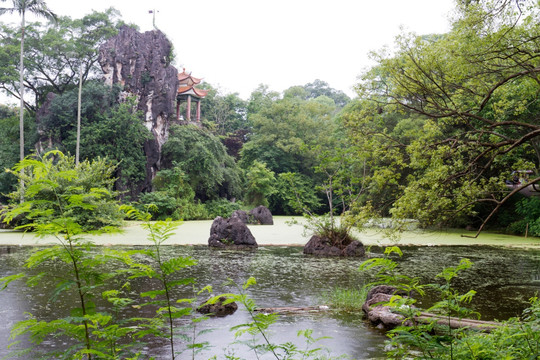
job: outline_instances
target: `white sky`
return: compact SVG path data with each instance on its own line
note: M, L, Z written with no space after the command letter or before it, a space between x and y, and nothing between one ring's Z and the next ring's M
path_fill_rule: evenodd
M173 44L176 52L176 66L180 72L183 66L194 75L227 92L238 92L242 98L247 99L252 91L261 83L269 85L271 90L282 91L290 86L303 85L318 79L328 82L331 87L344 91L350 96L354 95L352 88L359 74L371 64L368 59L368 53L387 45L392 45L394 37L400 33L400 27L418 34L439 33L447 32L449 28L448 16L453 8L453 0L252 0L155 0L151 1L129 0L45 0L49 7L58 14L78 18L94 10L101 11L111 6L120 11L124 21L137 24L142 31L152 30L152 15L149 10L156 10L156 26L166 34ZM8 0L2 6L10 6Z

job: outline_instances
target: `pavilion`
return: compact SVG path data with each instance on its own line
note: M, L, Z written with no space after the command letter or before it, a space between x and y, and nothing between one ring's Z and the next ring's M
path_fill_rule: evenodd
M201 109L200 101L206 96L208 92L207 90L197 89L195 86L199 84L202 79L196 78L187 73L186 73L185 67L182 73L178 74L179 85L177 95L177 120L180 120L180 106L181 102L187 102L186 115L184 120L190 122L192 117L192 102L197 102L195 121L200 123Z

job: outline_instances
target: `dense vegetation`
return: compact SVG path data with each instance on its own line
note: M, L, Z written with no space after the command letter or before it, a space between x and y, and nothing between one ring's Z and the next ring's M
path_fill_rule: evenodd
M190 219L209 217L216 212L206 209L232 202L231 208L267 205L274 214L354 214L361 208L369 207L374 215L417 220L423 226L496 226L520 233L538 234L537 200L509 192L505 184L514 170L531 170L536 174L540 161L538 117L538 4L526 1L458 1L450 33L435 35L402 34L396 39L395 52L383 50L372 54L377 65L364 73L357 86L358 97L353 100L319 80L278 93L261 84L247 101L204 83L209 94L202 104L203 128L172 126L161 160L161 174L157 173L151 194L143 184L151 175L145 167L144 142L150 135L140 121L142 115L133 111L133 100L119 102L118 89L103 86L96 64L98 46L116 33L122 23L114 9L88 15L81 19L58 18L54 21L25 24L25 52L33 55L26 58L24 87L33 97L25 101L25 155L55 149L71 154L75 153L77 86L82 72L82 100L81 159L105 158L114 164L115 189L123 200L158 204L157 216ZM1 25L0 88L19 98L19 72L15 54L19 52L18 26ZM11 169L18 160L17 109L4 106L0 110L0 166ZM17 182L12 173L0 174L0 201L6 203ZM51 91L50 109L36 125L36 113Z

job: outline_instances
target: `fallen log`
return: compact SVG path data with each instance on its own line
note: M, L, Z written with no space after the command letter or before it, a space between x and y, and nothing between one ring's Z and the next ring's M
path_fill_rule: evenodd
M490 321L486 321L464 318L451 317L425 312L421 312L420 315L415 317L414 320L420 323L430 323L434 322L440 325L444 326L448 326L452 329L457 329L466 328L473 329L478 331L489 332L502 325L496 322Z
M421 323L426 324L435 323L441 326L457 329L467 328L479 331L488 332L500 326L497 322L445 316L443 315L426 312L421 312L419 308L420 314L411 319L407 319L402 315L385 304L391 301L393 295L398 290L390 286L382 285L370 290L367 296L367 299L362 308L371 324L381 329L390 330L399 326L412 326L416 323Z

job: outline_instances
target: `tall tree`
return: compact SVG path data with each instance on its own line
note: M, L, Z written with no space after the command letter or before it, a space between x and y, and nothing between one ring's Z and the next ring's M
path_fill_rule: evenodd
M20 160L24 160L24 44L26 20L25 17L27 12L39 16L52 20L56 20L56 15L49 9L44 0L12 0L12 8L0 8L0 15L7 13L18 13L21 18L20 31L21 35L19 65L19 91L20 101L19 118L20 122L19 126L20 136Z
M421 220L425 225L446 224L462 216L478 215L478 204L489 204L492 210L482 216L480 230L492 216L519 188L511 192L504 185L505 178L509 178L511 170L525 167L538 168L540 160L539 152L540 130L539 104L540 96L540 37L540 4L534 1L481 0L457 2L457 14L449 34L433 36L402 35L397 40L397 51L392 54L381 52L375 55L379 65L368 73L358 87L361 97L368 98L378 105L378 111L384 112L393 107L426 120L421 131L407 148L412 174L402 197L395 202L394 214L403 217L413 217Z
M59 17L56 22L28 23L25 29L25 51L27 55L24 61L25 69L24 83L26 96L24 104L27 110L35 112L46 99L46 95L50 92L61 94L73 88L78 84L81 70L83 83L92 78L101 77L102 73L98 63L98 54L99 46L109 38L117 33L117 26L121 21L117 20L118 12L111 8L102 12L93 12L79 19L72 19L68 17ZM19 50L18 35L19 28L6 24L0 24L0 88L12 96L19 99L17 63L14 59Z

